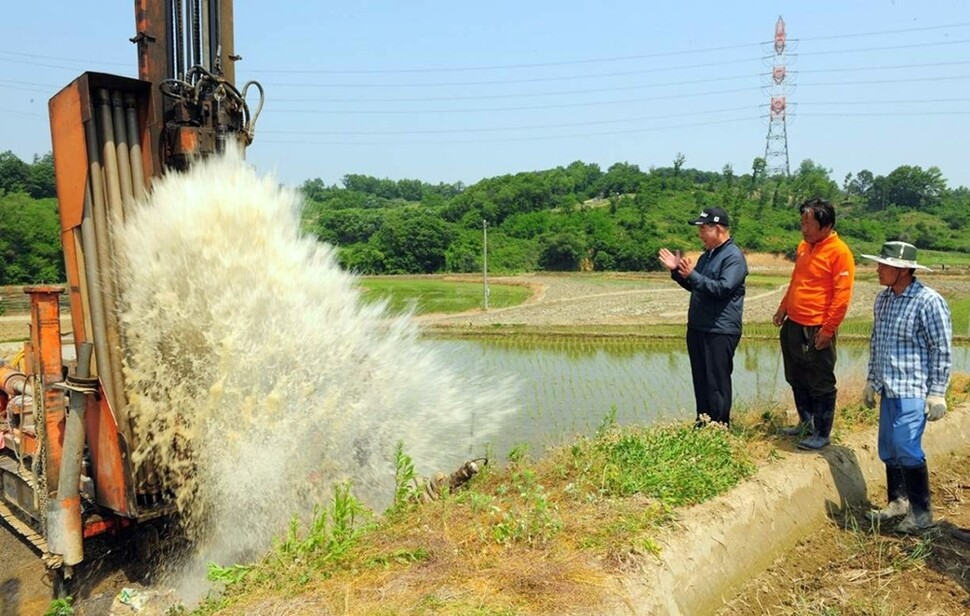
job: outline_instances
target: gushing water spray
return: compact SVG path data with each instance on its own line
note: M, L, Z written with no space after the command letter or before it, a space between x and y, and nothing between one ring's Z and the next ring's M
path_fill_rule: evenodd
M170 174L156 182L150 199L128 216L119 235L123 297L121 320L126 352L125 379L133 423L142 440L134 454L136 464L150 459L164 472L190 536L207 551L205 559L226 563L264 549L290 518L329 500L335 482L352 481L356 495L377 509L388 502L393 492L393 448L400 439L422 473L453 467L484 444L512 406L509 384L460 380L447 365L415 340L417 332L408 316L391 316L382 305L362 303L354 277L338 269L332 248L300 233L301 197L269 177L260 177L235 153L196 164L185 174ZM487 420L472 435L468 424L473 414Z

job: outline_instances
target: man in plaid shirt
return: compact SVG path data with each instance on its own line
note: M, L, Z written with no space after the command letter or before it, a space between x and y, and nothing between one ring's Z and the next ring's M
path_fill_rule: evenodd
M927 420L934 421L943 417L947 409L945 396L950 380L952 327L949 306L939 293L923 285L914 275L917 269L929 270L917 263L917 249L906 242L891 241L884 244L879 255L861 255L877 262L879 283L888 287L877 296L874 306L874 320L864 401L867 407L874 408L877 394L881 397L878 442L879 457L886 465L888 505L871 513L873 521L886 521L905 515L896 528L897 532L916 533L932 526L928 470L921 442Z

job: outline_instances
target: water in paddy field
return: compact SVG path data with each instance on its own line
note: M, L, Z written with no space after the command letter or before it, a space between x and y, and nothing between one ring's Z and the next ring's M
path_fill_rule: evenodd
M300 233L300 196L270 177L261 177L235 154L199 163L185 174L170 174L155 183L151 200L128 217L120 233L127 390L138 444L134 460L152 459L165 470L189 532L202 552L199 561L226 564L264 550L294 514L308 514L314 505L328 505L334 484L351 480L354 494L379 511L393 496L395 444L401 440L420 474L454 470L462 461L485 454L482 448L512 408L513 389L508 382L458 375L435 351L416 343L417 330L407 317L390 317L382 306L362 304L354 278L337 267L332 248Z

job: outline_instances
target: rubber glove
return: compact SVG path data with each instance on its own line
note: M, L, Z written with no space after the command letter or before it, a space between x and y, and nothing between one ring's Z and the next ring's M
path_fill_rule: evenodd
M876 390L873 384L867 382L863 392L863 401L866 408L874 408L876 405Z
M927 397L925 411L928 421L935 421L941 419L945 414L947 409L945 397L939 396L934 396L932 395Z

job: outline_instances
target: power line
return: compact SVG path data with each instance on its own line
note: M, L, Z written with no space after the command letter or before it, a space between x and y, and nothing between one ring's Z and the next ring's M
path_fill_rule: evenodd
M303 99L298 102L353 103L380 103L461 101L470 100L492 100L522 98L532 98L544 96L563 96L639 90L676 85L684 85L698 83L697 79L686 82L622 86L524 93L494 94L481 94L461 96L395 97L391 98L349 98ZM845 82L837 82L799 83L799 87L806 85L846 85L888 83L901 83L937 80L954 80L967 79L967 74L954 76L873 80L856 80ZM737 89L716 91L711 93L731 93L749 91L755 88L741 88ZM682 98L691 94L684 95L672 95L671 98ZM732 77L727 79L734 80L738 77ZM696 93L701 96L706 93Z
M263 69L269 72L300 74L400 74L438 72L460 72L533 68L542 68L599 63L621 62L654 58L727 51L762 46L765 42L745 43L705 48L624 56L541 63L455 67L428 67L405 69L366 69L362 70L314 69L287 69L283 70ZM810 38L790 39L794 41L807 41L875 36L947 29L956 29L970 26L970 22L959 22L951 24L913 28L851 33L845 34ZM258 66L254 71L259 72Z
M18 60L0 57L0 62L15 63L19 65L23 65L36 67L75 71L90 71L92 65L97 66L101 63L93 62L87 62L77 61L82 66L66 66L41 62ZM131 65L127 65L131 71L135 68Z
M605 88L603 87L573 90L562 90L516 94L450 96L374 98L275 98L273 102L326 103L372 103L431 102L539 97L540 96L560 96L679 86L697 84L699 79L686 80ZM854 72L926 68L939 68L968 65L970 61L945 62L800 70L799 74ZM436 110L445 113L497 110L501 111L577 107L628 102L642 102L683 98L695 95L688 94L599 102L489 109L463 110ZM803 86L871 84L884 83L900 83L941 79L966 79L965 75L953 76L841 82L799 83ZM46 94L57 90L60 86L9 80L0 80L9 89ZM752 75L747 74L699 80L705 83L750 79ZM329 113L365 114L374 113L406 113L410 112L351 110L347 111L334 111ZM734 93L748 90L748 88L695 93L700 96ZM292 113L313 113L305 110L286 110ZM285 86L293 84L268 83L267 86ZM768 73L758 73L764 77ZM353 89L354 85L346 88Z
M472 109L384 110L355 109L324 111L308 109L267 109L268 117L285 114L338 114L387 115L487 113L575 108L696 98L759 91L757 86L605 101L573 102ZM349 89L457 87L510 85L618 77L716 67L752 62L760 58L751 58L672 66L656 66L644 69L568 76L403 84L343 84L267 83L272 87L341 88ZM565 89L550 92L396 98L275 99L275 102L334 103L383 103L471 101L568 96L707 84L715 82L752 79L753 74L693 79L664 83L627 85L607 88ZM447 68L420 68L381 70L273 70L279 74L380 75L486 71L490 70L562 67L718 52L752 47L761 43L733 45L631 56L543 63ZM462 133L545 130L597 126L707 114L729 113L753 109L749 106L698 112L687 112L584 122L486 128L379 131L260 131L265 134L289 135L382 136L439 135ZM753 118L744 118L605 132L465 141L419 141L411 143L483 143L556 139L624 134L743 122ZM926 77L834 82L800 83L801 87L835 87L877 84L895 84L969 79L970 75L952 75L943 77ZM970 38L954 41L928 42L856 49L810 51L799 55L809 56L936 47L969 43ZM943 115L966 115L969 111L936 111L915 112L799 113L805 117L917 117ZM920 69L970 64L966 61L804 70L797 72L812 73ZM809 41L917 32L970 26L970 22L946 25L797 39L792 41ZM884 100L800 103L807 106L844 105L935 104L947 102L967 102L967 98L890 101ZM45 61L82 62L72 59L0 50L0 54L13 55L26 59L19 64L46 68L71 69L75 67L51 65ZM6 89L43 93L59 90L61 86L47 86L37 83L0 80ZM271 139L265 143L303 143L345 145L367 145L358 141L275 141ZM8 111L13 116L47 118L42 114ZM99 62L103 65L131 66L116 62ZM1 56L0 62L15 62ZM32 86L51 90L31 90ZM393 145L407 143L394 140Z
M351 110L347 109L333 110L275 109L268 113L279 114L338 115L420 115L424 114L447 115L470 113L484 113L514 111L527 111L615 105L685 98L698 98L702 96L719 94L727 92L737 92L737 89L728 91L709 92L702 95L696 93L656 97L639 98L579 103L568 103L545 105L509 107L456 109L383 110ZM970 98L940 98L936 99L900 100L879 99L879 105L893 104L961 102L970 101ZM847 101L798 103L802 105L873 105L873 99L862 101ZM749 88L751 92L761 88Z
M366 98L287 99L287 102L352 103L403 103L472 101L543 97L548 96L566 96L639 90L676 85L697 84L696 79L685 82L621 86L605 88L580 89L525 93L495 94L484 94L460 96ZM886 84L968 79L970 75L950 75L941 77L923 77L871 80L861 80L806 83L800 82L797 87L836 86L850 86L872 84ZM746 92L762 89L759 87L740 88L678 94L659 97L636 99L628 102L689 98L695 96L702 96ZM736 80L740 77L731 77L724 80Z
M884 84L909 83L933 81L946 81L970 79L970 75L955 75L940 77L921 77L902 79L861 80L846 81L838 82L820 82L810 83L800 82L797 87L838 86L852 86L861 85Z
M843 112L819 113L811 112L803 114L799 112L798 117L899 117L913 117L936 116L965 115L970 115L970 110L939 111L935 110L930 111L912 112L887 112L877 111L861 113L849 112Z
M46 88L24 87L13 85L4 86L4 89L16 90L40 94L44 94L49 95L56 91L55 87Z
M87 60L78 60L74 58L68 58L55 56L51 56L4 50L0 50L0 54L5 55L11 55L21 57L48 60L63 61L77 63L86 63L90 64L91 62ZM131 67L130 63L113 62L105 61L100 61L97 63L104 65L109 65Z
M856 38L866 36L875 36L891 34L896 34L927 31L954 28L970 27L970 22L957 22L959 23L901 29L876 31L865 33L852 33L835 35L812 37L804 37L797 39L792 39L799 41L809 41L830 40L846 38Z
M562 103L545 105L467 109L463 110L449 109L419 110L423 113L430 113L434 112L447 113L506 111L533 110L538 110L560 108L572 108L588 106L602 106L606 105L681 99L760 91L761 87L738 88L676 94L609 101L596 101L580 103ZM406 111L396 110L392 111L342 110L334 113L361 114L402 114L415 113L415 111ZM443 100L475 100L493 98L497 97L482 96L480 97L455 97L447 98L415 99L411 101L434 102L439 102ZM316 113L316 110L286 109L276 109L272 112L295 113ZM568 94L591 93L600 92L597 90L556 93L564 95ZM533 95L515 95L516 98L529 97ZM352 102L346 100L332 102ZM332 113L325 111L320 111L320 113Z
M970 97L958 97L955 98L917 99L895 100L879 99L877 103L881 106L895 104L923 104L934 103L932 104L955 102L970 102ZM847 105L851 106L858 105L874 105L874 101L870 100L864 101L851 101L839 100L841 101L823 102L816 101L810 102L801 102L797 104L800 106L814 106L818 105L833 106L840 106Z
M734 60L668 67L659 67L630 71L573 75L556 77L541 77L522 79L490 80L486 81L405 83L401 84L390 83L370 84L336 83L278 82L266 82L265 85L274 86L320 88L341 88L345 89L358 88L417 88L440 87L465 87L469 86L538 83L554 81L571 81L582 79L605 78L663 72L679 71L737 64L753 63L760 58L747 58L749 59Z
M863 48L835 50L829 50L810 52L799 52L796 56L810 56L859 53L875 51L886 51L946 46L970 43L970 39L963 39L954 41L943 41L923 43Z
M961 66L970 64L970 61L955 61L953 62L946 62L907 64L889 65L862 67L829 68L827 69L800 69L796 71L798 74L819 73L854 72L907 69L924 68L935 68L953 66ZM767 77L771 73L762 73Z
M257 67L251 70L255 72L273 72L291 74L323 74L346 75L404 74L446 72L461 72L542 68L600 63L621 62L661 57L680 56L691 54L717 52L761 46L759 42L715 47L668 52L660 52L627 56L575 60L539 63L533 63L498 65L484 65L460 67L427 67L403 69L280 69Z
M564 76L478 81L452 82L396 83L366 83L362 84L348 83L269 82L265 82L268 86L289 87L349 89L354 88L368 89L373 88L417 88L440 87L458 87L567 81L582 79L604 78L666 72L680 71L749 63L763 58L746 58L741 59L695 64L649 68L637 70L607 73L598 73ZM881 47L812 52L797 54L801 56L861 53L861 52L895 50L970 43L970 38L956 41L950 41ZM933 64L915 64L913 68L929 66ZM270 71L276 73L285 73L288 71Z
M284 130L266 130L260 131L267 134L296 135L302 134L311 135L359 135L363 136L392 135L446 134L459 133L538 130L553 128L569 128L576 127L626 123L647 120L666 119L670 118L697 115L707 115L740 111L747 111L751 109L750 104L742 107L692 112L679 112L667 114L582 122L518 126L451 129L403 130L399 131L346 131Z
M559 135L467 140L414 140L386 142L338 141L310 140L262 140L263 143L321 145L385 146L439 144L450 145L484 143L520 142L529 141L542 141L556 139L583 138L602 136L624 135L634 133L650 132L716 125L730 124L758 120L762 116L747 116L749 117L683 124L668 124L656 127L627 129L616 131L590 132Z
M8 110L0 109L0 115L15 115L25 117L48 119L48 115L36 113L12 110Z
M463 72L543 68L601 63L609 63L718 52L763 46L769 42L746 43L664 52L600 58L592 58L552 62L497 65L481 65L458 67L420 67L400 69L289 69L266 67L255 67L247 69L252 72L271 72L281 74L364 75L430 73L437 72ZM950 24L912 28L850 33L815 37L791 38L791 42L832 40L939 30L964 28L970 26L970 22L958 22ZM123 66L131 69L131 64L122 62L83 60L64 57L4 50L0 50L0 54L33 59L58 61L84 65ZM850 53L854 51L887 50L910 48L912 44L868 49L834 51L828 53ZM78 67L22 62L28 64L50 68L73 69ZM962 43L967 41L927 43L918 46L925 46Z

